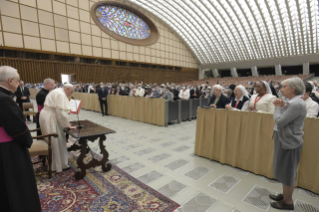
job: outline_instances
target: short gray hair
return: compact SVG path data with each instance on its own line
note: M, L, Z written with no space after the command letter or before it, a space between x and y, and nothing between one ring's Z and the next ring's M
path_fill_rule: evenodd
M285 80L280 84L288 83L288 86L293 89L296 89L294 93L296 95L303 95L305 92L305 85L303 81L298 77L293 77Z
M43 85L44 85L50 82L51 81L55 82L56 81L50 78L46 78L45 80L44 78Z
M0 82L5 82L10 78L14 78L18 77L18 73L17 70L9 66L1 66L0 69Z
M221 85L217 84L213 86L213 90L215 88L220 91L224 90L223 89L223 87Z
M227 89L227 92L228 96L231 96L233 92L231 89Z

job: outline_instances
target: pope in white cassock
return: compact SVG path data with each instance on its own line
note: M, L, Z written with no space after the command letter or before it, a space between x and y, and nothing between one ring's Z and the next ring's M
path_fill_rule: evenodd
M44 135L46 134L57 133L59 138L52 138L52 170L58 172L62 172L62 170L69 169L68 160L67 144L65 136L63 129L65 128L76 129L76 127L70 125L68 118L69 113L71 110L71 106L68 97L72 95L74 91L73 85L69 84L65 84L62 88L57 88L50 92L47 96L44 104L44 108L41 110L39 123L40 121L41 130Z

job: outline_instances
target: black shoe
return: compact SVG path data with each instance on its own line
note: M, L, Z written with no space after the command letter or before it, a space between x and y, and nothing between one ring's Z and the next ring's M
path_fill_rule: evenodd
M104 116L104 114L101 115Z
M71 167L67 167L69 168L61 169L64 171L71 169Z
M280 202L272 202L270 203L271 207L281 210L290 210L290 211L294 210L294 205L292 204L287 204L283 201L278 201Z
M275 201L280 201L284 199L283 195L282 194L274 195L270 194L269 197L271 199Z
M27 119L27 121L31 122L31 119Z

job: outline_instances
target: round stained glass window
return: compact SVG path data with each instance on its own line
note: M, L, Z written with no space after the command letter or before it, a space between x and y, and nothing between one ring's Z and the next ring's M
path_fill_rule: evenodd
M125 5L114 2L101 2L94 4L91 10L92 17L96 24L105 32L111 36L121 41L135 45L149 45L153 44L157 41L159 36L158 31L153 22L142 13L136 10Z

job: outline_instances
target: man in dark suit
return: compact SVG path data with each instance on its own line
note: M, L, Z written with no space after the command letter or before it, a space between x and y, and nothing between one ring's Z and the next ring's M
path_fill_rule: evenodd
M23 103L28 102L30 102L29 96L30 98L30 93L28 88L24 86L24 82L21 80L19 83L19 88L18 86L16 93L15 91L16 99L16 103L18 103L18 104L22 111L23 111ZM27 116L27 120L30 121L30 116ZM28 112L28 109L27 110Z
M221 108L225 109L225 106L230 103L230 101L226 96L222 94L222 89L223 89L221 85L217 85L213 86L213 95L210 101L209 106L213 108Z
M123 91L123 95L128 96L130 92L130 90L129 86L125 86Z
M199 88L196 86L194 88L190 90L190 99L198 99L200 96Z
M105 87L104 86L102 81L100 84L100 88L97 93L98 93L98 97L99 97L100 104L102 115L102 116L107 115L108 115L107 110L108 112L107 97L108 93L108 89ZM103 104L105 108L105 113L104 111Z
M177 88L176 89L175 85L172 85L171 90L172 88L172 92L174 95L174 101L177 101L179 98L179 92Z

